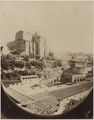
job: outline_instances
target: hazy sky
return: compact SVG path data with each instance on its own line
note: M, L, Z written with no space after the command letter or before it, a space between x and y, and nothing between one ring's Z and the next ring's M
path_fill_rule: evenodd
M45 1L47 2L0 2L0 41L1 41L3 45L7 43L9 41L15 40L15 33L20 30L28 31L29 32L33 33L36 31L37 31L43 36L46 38L50 48L55 52L59 53L67 51L74 52L80 52L78 51L87 52L92 52L93 47L93 43L92 32L93 32L92 25L92 5L93 7L92 2L63 2L49 2Z

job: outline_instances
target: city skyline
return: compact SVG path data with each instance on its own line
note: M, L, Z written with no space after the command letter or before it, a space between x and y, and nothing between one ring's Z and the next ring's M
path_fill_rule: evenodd
M1 44L4 45L8 42L11 41L15 40L15 33L20 30L26 31L32 33L36 32L34 31L39 31L39 34L44 36L47 40L48 43L51 50L56 53L60 53L68 51L73 52L87 52L92 53L93 49L93 40L92 36L93 32L92 27L92 2L66 2L62 1L57 2L53 2L45 1L47 2L40 1L42 2L0 2L0 13L1 11L0 18L1 27L2 29L0 30L1 36Z

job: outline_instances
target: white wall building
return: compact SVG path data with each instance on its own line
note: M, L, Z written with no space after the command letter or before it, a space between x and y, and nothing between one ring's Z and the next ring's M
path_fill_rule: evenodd
M26 76L22 76L20 77L22 85L23 84L31 84L29 85L39 84L40 80L37 75L30 75Z
M45 57L46 53L46 40L45 39L41 37L40 40L40 57L43 58Z

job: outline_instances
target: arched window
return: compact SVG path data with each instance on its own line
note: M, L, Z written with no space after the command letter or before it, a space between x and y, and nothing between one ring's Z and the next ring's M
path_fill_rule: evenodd
M74 79L74 83L76 83L76 79Z

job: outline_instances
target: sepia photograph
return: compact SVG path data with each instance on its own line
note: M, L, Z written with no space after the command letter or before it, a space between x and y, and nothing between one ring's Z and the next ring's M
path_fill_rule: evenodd
M1 68L0 66L1 74L1 119L93 119L93 63L94 59L93 48L93 1L0 1L0 48Z

